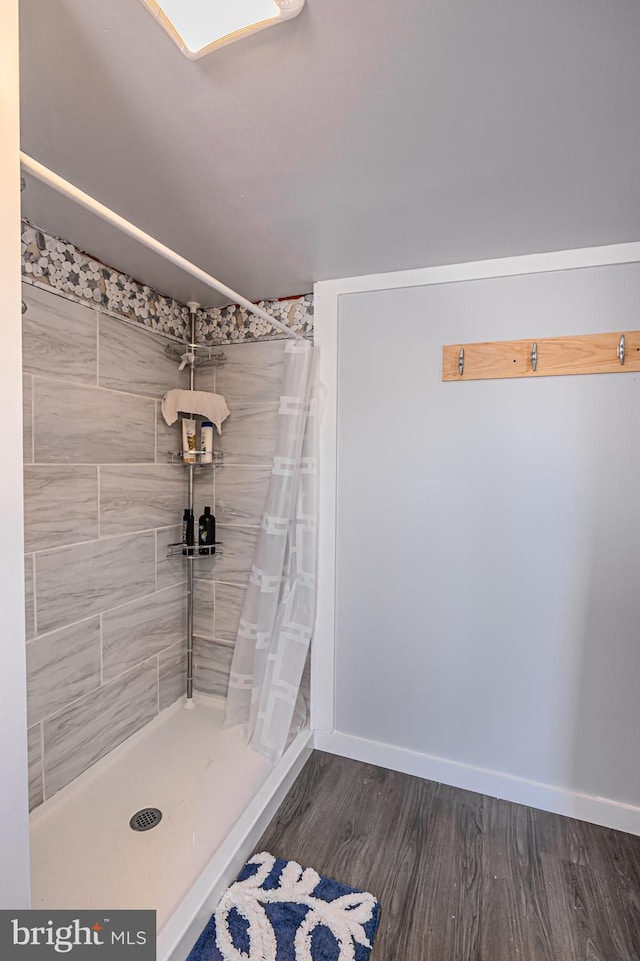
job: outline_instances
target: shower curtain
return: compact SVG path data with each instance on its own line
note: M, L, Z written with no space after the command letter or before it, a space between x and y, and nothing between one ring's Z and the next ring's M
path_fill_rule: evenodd
M236 638L227 697L225 726L243 725L250 745L275 762L306 719L306 706L299 690L310 643L315 610L316 584L317 494L318 463L316 450L318 407L313 346L309 342L295 340L286 344L276 448L264 514Z

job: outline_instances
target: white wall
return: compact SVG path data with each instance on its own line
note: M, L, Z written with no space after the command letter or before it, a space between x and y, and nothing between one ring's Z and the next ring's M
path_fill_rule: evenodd
M2 768L2 790L0 794L0 850L3 856L0 871L0 908L27 907L29 902L28 804L27 795L27 738L24 636L24 582L22 524L22 362L20 292L20 183L18 109L18 0L0 0L0 144L0 315L2 319L2 376L0 380L0 404L3 414L0 424L0 446L3 452L0 486L0 598L2 609L2 653L0 657L0 752Z
M441 382L441 347L449 343L637 329L640 298L640 264L621 265L355 293L339 297L338 332L334 734L318 740L319 746L490 793L640 831L640 766L638 757L640 653L640 432L640 379L634 374L454 383Z
M29 892L27 766L24 623L24 606L22 508L22 392L20 282L20 198L18 84L18 0L0 0L0 198L0 316L2 320L3 367L0 382L0 406L3 412L0 422L0 447L3 452L0 485L0 600L2 611L2 639L0 659L0 752L2 772L2 790L0 794L0 850L3 856L0 871L0 908L28 907Z

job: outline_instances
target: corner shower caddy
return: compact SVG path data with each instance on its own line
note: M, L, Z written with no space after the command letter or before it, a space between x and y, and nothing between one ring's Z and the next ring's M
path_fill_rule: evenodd
M185 708L193 708L193 690L194 618L193 563L198 560L209 559L220 554L219 548L223 542L215 541L211 548L202 549L197 544L186 550L182 542L168 545L167 557L184 557L187 562L187 684ZM190 342L183 344L168 344L164 352L173 360L180 361L182 365L181 369L188 365L189 369L189 388L192 392L195 388L195 369L207 365L219 366L226 361L226 357L222 352L215 353L212 347L196 343L195 330L195 320L200 304L188 301L191 323ZM213 452L211 461L204 462L199 461L202 451L167 451L169 463L182 462L188 469L187 509L194 511L194 470L219 467L223 457L221 452ZM195 460L184 461L185 455Z

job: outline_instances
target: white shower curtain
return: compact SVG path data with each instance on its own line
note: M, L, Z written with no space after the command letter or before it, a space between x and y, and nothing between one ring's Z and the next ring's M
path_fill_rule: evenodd
M238 629L232 663L226 706L225 726L244 724L249 744L275 762L281 756L289 740L305 722L306 706L299 690L310 642L315 611L316 583L317 494L318 465L316 448L318 409L313 346L307 341L289 341L286 347L276 449L262 523Z

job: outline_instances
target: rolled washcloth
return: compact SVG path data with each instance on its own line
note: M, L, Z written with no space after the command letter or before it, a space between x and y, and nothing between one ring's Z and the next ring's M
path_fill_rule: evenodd
M230 412L223 396L209 392L173 389L165 394L162 400L161 410L167 424L172 425L177 420L178 412L201 415L209 419L216 427L219 434L221 434L221 425Z

